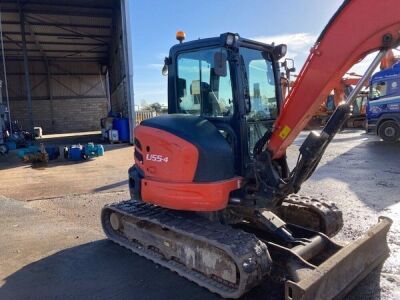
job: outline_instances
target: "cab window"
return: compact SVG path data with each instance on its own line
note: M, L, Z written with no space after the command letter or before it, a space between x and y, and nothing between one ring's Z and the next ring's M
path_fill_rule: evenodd
M385 81L380 81L372 84L372 91L371 96L372 94L372 99L376 99L381 98L386 96L387 92L387 82Z
M244 65L246 68L247 78L247 87L250 98L250 111L248 114L248 118L255 120L269 120L277 118L277 103L276 94L275 79L271 60L268 59L263 52L255 49L242 48L240 50Z
M387 97L396 96L400 95L400 78L392 78L390 79L378 81L373 83L371 89L371 100L374 100Z
M277 116L278 112L278 105L276 95L276 85L272 61L269 57L268 53L255 49L245 48L241 48L240 51L244 72L245 97L249 99L250 104L247 108L247 113L246 117L248 136L248 149L250 156L252 156L254 147L258 140L262 138L266 132L272 128L273 123Z
M214 48L212 49L202 49L197 51L193 51L180 54L177 58L177 75L178 105L180 112L190 114L208 117L225 117L233 115L233 101L231 79L228 60L223 60L226 65L226 72L222 74L216 71L217 65L216 56L219 55L225 58L228 56L225 48Z

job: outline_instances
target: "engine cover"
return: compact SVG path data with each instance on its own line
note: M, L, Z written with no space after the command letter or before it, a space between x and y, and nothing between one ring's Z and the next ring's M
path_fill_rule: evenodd
M157 117L143 121L140 125L135 128L135 168L138 169L130 179L131 188L137 189L131 194L138 196L144 201L170 208L177 209L201 211L214 211L226 207L230 192L241 187L241 178L235 176L234 167L234 156L231 147L215 126L207 120L196 116L180 114L172 114ZM142 178L138 184L138 172Z

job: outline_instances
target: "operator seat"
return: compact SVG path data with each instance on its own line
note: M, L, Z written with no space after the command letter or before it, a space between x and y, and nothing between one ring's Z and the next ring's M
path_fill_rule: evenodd
M221 109L217 99L214 93L211 89L209 84L204 82L200 82L200 94L193 94L193 87L194 81L190 86L190 91L193 96L194 103L198 104L199 103L201 107L201 114L205 116L217 116L221 115Z

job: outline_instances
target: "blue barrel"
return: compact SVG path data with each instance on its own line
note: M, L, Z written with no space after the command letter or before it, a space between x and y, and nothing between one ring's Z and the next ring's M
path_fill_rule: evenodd
M9 150L13 150L17 149L17 145L15 141L8 141L5 143Z
M49 158L49 160L53 160L57 159L60 155L60 152L59 147L55 146L49 146L45 147L45 149L48 154Z
M118 131L119 139L120 141L125 142L129 142L130 138L129 126L129 122L128 118L114 118L113 123L113 129Z
M79 161L83 159L82 154L82 146L80 145L73 145L69 148L68 155L69 159L73 161Z

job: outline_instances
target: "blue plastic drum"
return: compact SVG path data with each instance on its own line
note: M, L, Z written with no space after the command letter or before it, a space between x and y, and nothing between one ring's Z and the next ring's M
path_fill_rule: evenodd
M113 123L113 129L118 131L119 139L122 142L129 142L130 138L129 126L129 122L128 118L114 118Z
M69 148L68 155L69 159L73 161L79 161L83 159L82 152L82 146L80 145L73 145Z

